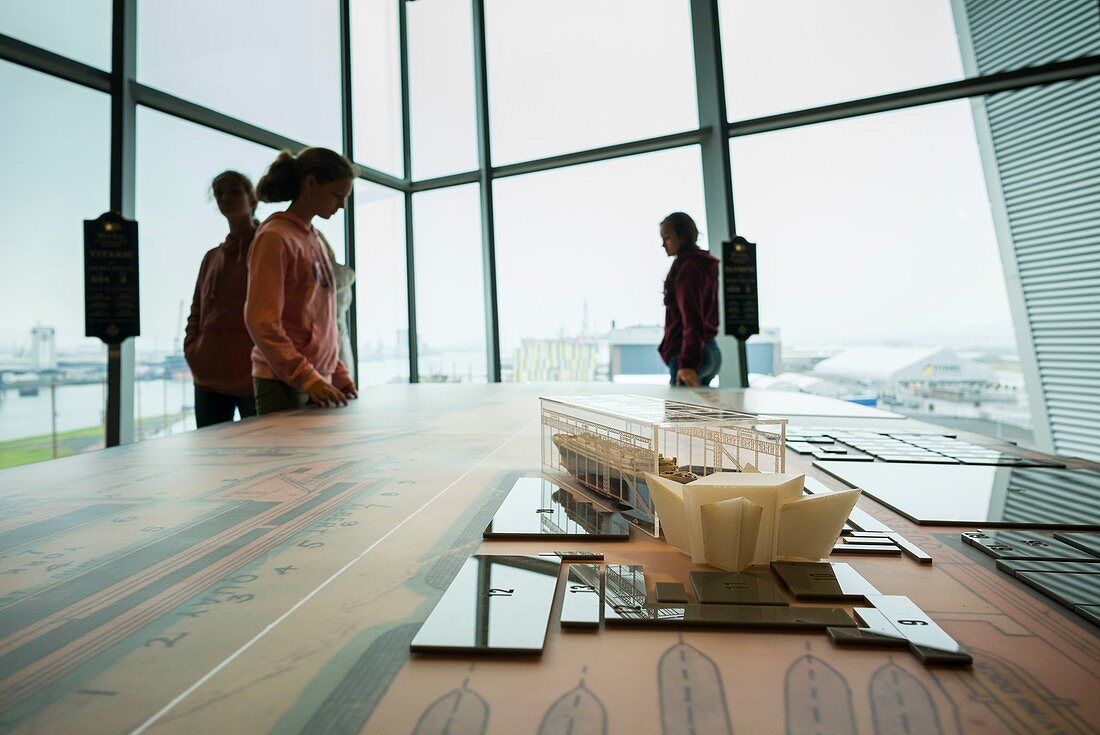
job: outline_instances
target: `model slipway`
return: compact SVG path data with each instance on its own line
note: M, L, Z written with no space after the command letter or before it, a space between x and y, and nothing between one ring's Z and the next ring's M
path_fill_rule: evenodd
M560 542L482 540L481 536L501 498L518 477L540 473L539 394L615 391L606 386L393 386L367 391L348 409L299 411L0 472L0 728L6 732L441 732L660 732L688 721L712 723L718 732L765 732L812 722L809 677L824 682L819 721L870 733L905 720L935 723L941 732L1086 731L1100 720L1100 647L1096 629L994 567L992 559L959 541L959 530L915 525L863 496L857 506L935 556L931 567L904 557L842 557L885 595L907 595L975 656L972 670L928 669L903 652L838 648L820 634L604 628L598 634L561 632L556 603L542 656L538 661L410 655L409 641L471 553L527 555L562 549ZM920 427L872 410L787 394L708 392L654 388L646 394L792 417L792 425ZM576 546L605 552L608 563L644 565L649 582L688 582L690 570L708 570L665 543L634 530L628 543L577 542ZM834 491L844 488L792 454L785 471L825 480Z

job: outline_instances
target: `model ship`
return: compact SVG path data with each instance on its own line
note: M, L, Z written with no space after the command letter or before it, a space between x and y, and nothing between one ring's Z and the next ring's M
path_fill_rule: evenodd
M644 474L657 471L658 476L672 482L687 483L697 479L697 474L678 466L677 457L667 458L657 452L657 466L654 468L654 450L631 446L591 433L572 434L560 433L551 437L558 450L560 466L586 488L613 499L631 508L639 508L651 514L652 507Z

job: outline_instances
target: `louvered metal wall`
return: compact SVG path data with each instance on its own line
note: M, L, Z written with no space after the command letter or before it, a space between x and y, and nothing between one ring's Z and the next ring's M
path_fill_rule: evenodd
M1100 77L992 95L974 103L976 126L986 171L1015 320L1039 441L1056 452L1100 461ZM1095 0L956 0L956 15L967 73L986 74L1100 53L1100 4Z

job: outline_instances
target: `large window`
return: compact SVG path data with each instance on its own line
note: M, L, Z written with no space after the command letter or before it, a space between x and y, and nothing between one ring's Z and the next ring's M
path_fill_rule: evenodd
M356 161L396 176L403 176L401 88L399 56L398 3L404 0L364 0L351 3L351 57L354 106L353 110L355 154Z
M112 3L108 0L37 0L33 3L8 0L0 3L0 32L23 41L108 71L111 64Z
M141 244L142 332L135 346L135 420L138 439L193 427L191 377L180 350L202 255L222 241L227 228L208 190L212 176L230 167L257 179L274 158L279 137L340 150L350 132L356 161L394 178L381 184L355 181L355 233L346 233L344 213L316 224L345 265L354 251L357 274L356 332L359 383L486 381L494 376L488 355L500 354L500 378L510 381L597 380L664 382L668 377L655 349L662 336L661 284L669 265L657 236L658 222L671 211L688 211L707 234L701 171L724 163L696 140L699 105L718 92L726 100L730 158L733 198L713 222L735 216L739 233L759 243L762 327L747 347L755 384L880 403L920 418L1027 441L1031 419L1022 375L1026 370L1041 443L1058 431L1052 422L1081 389L1077 383L1060 399L1040 379L1067 386L1063 362L1078 370L1076 322L1063 329L1063 286L1079 306L1087 246L1088 188L1073 177L1088 170L1089 86L1098 81L1084 64L1047 71L1076 82L1015 88L991 97L928 105L926 87L1097 54L1100 23L1094 0L1027 3L990 0L717 0L724 89L695 89L719 69L695 69L691 2L660 0L332 0L271 2L52 0L0 3L0 55L48 74L0 61L5 165L0 204L10 231L0 278L0 462L41 458L103 444L104 347L84 337L79 222L108 208L111 142L130 147L129 129L112 139L109 99L80 64L111 70L113 10L136 11L135 43L137 124L136 171L121 170L115 184L125 203L135 192ZM816 369L822 360L855 347L925 356L934 348L981 380L943 385L912 379L904 385ZM869 115L860 103L832 111L840 120L810 125L783 113L829 115L824 106L895 93L898 111ZM605 160L622 144L648 151L662 135L675 138L676 148ZM486 302L486 244L495 244L496 308ZM188 101L230 117L206 124L183 121ZM490 161L479 152L479 105L487 105ZM770 116L776 131L747 136L744 121ZM482 180L492 185L492 220L482 223ZM484 12L484 49L474 36L479 10ZM144 87L168 96L163 113ZM260 218L286 205L260 206Z
M141 2L138 10L138 75L141 82L312 145L340 148L340 79L338 6L336 0L271 0L263 2L222 2L218 0L193 0L189 2Z
M109 101L108 96L0 61L0 84L5 100L5 114L0 115L0 157L4 162L0 185L0 214L5 224L0 285L0 468L103 447L106 364L105 351L99 341L84 337L83 270L83 220L96 218L109 207Z
M409 345L404 197L402 193L359 180L355 189L355 227L357 286L357 317L359 385L375 385L409 381Z
M452 0L419 0L406 4L409 53L409 80L412 153L412 176L417 179L425 179L474 169L478 166L473 68L473 49L471 3Z
M136 340L135 431L137 439L194 427L191 374L182 356L184 330L191 307L198 271L205 253L223 242L229 227L213 201L210 185L214 176L226 169L239 170L255 183L275 156L275 151L152 111L139 108L138 129L137 215L141 246L140 268L142 335ZM261 205L256 214L260 219L285 205Z
M417 337L420 382L483 382L487 380L487 366L481 229L478 185L472 184L416 194L413 198Z
M811 0L719 0L721 34L728 115L734 121L956 80L964 74L949 0L830 0L824 3Z
M667 375L656 353L663 325L662 284L670 263L660 244L659 223L670 211L688 211L705 230L699 148L691 147L498 180L494 186L502 371L504 380L584 380L633 379L640 375Z
M878 394L891 408L975 430L1025 437L1030 422L1006 290L968 101L959 101L734 139L730 146L739 233L758 243L761 325L780 329L785 369L818 377L838 386L834 395ZM994 384L984 388L932 379L921 385L899 386L889 377L890 369L925 359L937 350L950 350L967 371L976 363ZM874 347L858 370L849 375L813 365L815 361L850 349ZM816 392L828 392L828 385L817 385Z
M662 0L607 0L595 3L584 0L490 0L486 6L489 84L494 163L502 164L693 129L698 125L689 4Z
M973 31L987 39L979 53L980 73L988 74L1096 54L1100 22L1093 0L1059 0L1055 2L991 2L980 0L842 0L719 0L723 62L728 115L735 121L959 80L966 76L959 48ZM1023 27L1029 29L1024 39L1014 38ZM956 18L964 18L962 27L956 27Z

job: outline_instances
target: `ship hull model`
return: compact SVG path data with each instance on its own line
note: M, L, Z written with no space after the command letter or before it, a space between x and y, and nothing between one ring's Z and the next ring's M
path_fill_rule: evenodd
M552 439L558 450L559 466L587 489L611 499L628 508L652 512L652 503L645 475L650 472L673 482L684 483L698 478L696 474L678 467L676 458L666 458L658 453L655 462L654 451L638 447L628 447L592 434L555 434Z
M620 512L639 527L656 536L660 532L648 475L682 485L707 475L760 468L764 472L783 472L785 419L746 414L726 409L634 395L541 397L543 472L548 476Z

